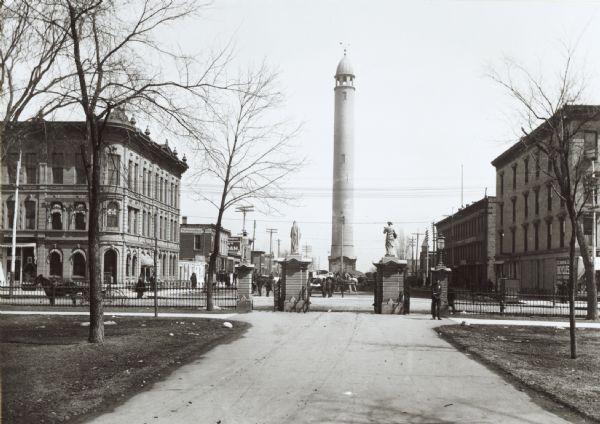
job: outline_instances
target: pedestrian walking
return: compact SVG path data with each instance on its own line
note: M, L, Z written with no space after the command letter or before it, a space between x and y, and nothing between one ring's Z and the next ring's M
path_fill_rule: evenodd
M403 289L403 314L407 315L410 314L410 299L411 295L410 284L409 284L405 282Z
M265 284L266 290L266 295L268 298L270 293L273 289L274 279L274 275L271 273L267 280Z
M436 281L432 288L432 302L431 307L432 319L436 319L441 320L440 314L442 289L440 282Z
M143 298L143 295L146 289L144 280L141 274L138 279L137 283L135 287L135 290L137 294L137 298L139 299Z

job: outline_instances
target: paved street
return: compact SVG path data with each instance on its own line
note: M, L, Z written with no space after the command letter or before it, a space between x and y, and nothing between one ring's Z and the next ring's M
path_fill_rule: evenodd
M288 314L268 312L255 312L234 318L250 322L253 326L244 337L230 344L217 347L199 360L182 368L150 390L134 397L114 411L91 421L95 424L134 423L394 423L456 422L472 423L567 423L562 419L546 411L531 401L528 395L514 388L496 375L438 338L433 328L440 324L424 315L394 316L348 313L326 313Z

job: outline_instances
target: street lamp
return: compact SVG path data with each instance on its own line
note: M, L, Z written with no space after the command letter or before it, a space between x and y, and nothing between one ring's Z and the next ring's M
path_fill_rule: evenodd
M443 252L445 245L445 240L444 236L440 234L438 237L437 244L439 252L439 254L437 268L440 269L444 268L443 259Z

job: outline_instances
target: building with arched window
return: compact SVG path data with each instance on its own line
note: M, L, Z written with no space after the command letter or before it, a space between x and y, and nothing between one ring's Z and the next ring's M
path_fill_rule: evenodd
M11 265L12 228L16 218L16 253L14 281L19 282L34 278L37 274L74 281L87 279L89 208L85 163L77 144L85 138L85 122L36 121L12 124L7 128L5 141L13 137L17 141L5 143L6 149L1 171L2 213L0 220L0 284L6 284ZM101 208L99 212L100 239L99 254L104 280L110 279L113 284L135 283L140 274L150 276L152 269L156 234L158 249L158 275L166 279L175 277L179 253L180 180L188 166L166 142L160 144L151 139L149 131L143 132L120 109L113 112L103 135L107 145L102 152L102 160L100 196ZM14 198L20 149L21 155L18 199Z

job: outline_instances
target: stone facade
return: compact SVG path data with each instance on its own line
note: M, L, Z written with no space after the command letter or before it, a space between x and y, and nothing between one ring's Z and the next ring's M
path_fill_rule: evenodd
M495 236L496 220L496 197L487 196L463 208L454 214L436 223L437 233L444 236L445 246L443 253L443 262L452 269L452 280L454 287L479 290L487 288L487 281L496 282L494 262L496 240Z
M551 183L553 179L549 162L547 157L524 139L515 144L491 162L496 169L497 212L496 217L496 276L516 281L521 289L532 289L555 290L557 267L557 259L568 257L568 247L571 231L571 227L564 204L552 187ZM584 123L574 141L592 145L597 151L597 135L600 130L600 118ZM592 226L590 222L587 238L591 247L591 230ZM568 109L576 113L580 105ZM542 130L540 126L534 133ZM596 170L600 165L596 162Z
M85 122L59 122L31 121L8 128L7 139L16 133L21 135L22 165L19 177L20 186L18 199L15 198L16 171L19 154L17 143L9 143L2 167L2 246L0 250L3 275L10 270L12 231L15 200L19 203L17 218L17 254L15 282L40 274L67 280L87 280L88 201L86 178L78 142L85 137ZM104 133L106 147L103 151L105 165L102 171L100 226L100 264L105 281L109 276L116 285L135 282L141 273L148 275L153 264L155 230L158 241L158 276L163 279L176 278L179 252L179 216L180 180L188 165L166 144L158 144L128 121L124 114L115 112L116 117L108 123Z

